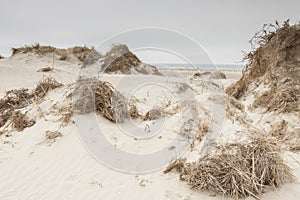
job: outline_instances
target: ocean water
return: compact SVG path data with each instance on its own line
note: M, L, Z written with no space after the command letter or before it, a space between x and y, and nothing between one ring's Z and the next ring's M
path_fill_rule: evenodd
M200 69L205 69L207 70L212 69L210 70L218 69L223 70L221 69L236 70L240 70L244 69L245 65L239 64L219 64L215 65L211 64L197 64L193 65L191 64L173 63L158 63L154 64L151 64L159 68L168 68L173 69L171 68L178 69L192 69L196 68L202 70Z

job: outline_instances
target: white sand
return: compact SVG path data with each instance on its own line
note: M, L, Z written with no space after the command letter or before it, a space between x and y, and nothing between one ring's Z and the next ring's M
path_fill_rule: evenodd
M37 118L37 123L32 127L26 129L22 132L12 131L10 137L1 136L0 153L0 200L17 199L87 199L168 199L172 200L181 199L224 199L224 197L212 196L207 192L201 192L192 190L184 183L180 181L177 174L165 174L160 170L152 173L135 175L135 174L122 173L107 167L95 160L82 145L75 123L65 127L60 127L59 115L55 114L53 105L64 106L71 101L64 99L73 86L71 85L50 92L39 106L30 106L29 111L30 116ZM50 75L66 85L75 81L77 77L79 68L76 62L66 62L55 60L53 73L41 73L36 71L40 68L53 65L52 57L44 58L38 58L26 55L20 55L0 60L0 96L3 96L6 90L23 87L32 88L42 77ZM181 113L179 112L169 117L163 132L147 141L136 141L132 138L125 135L112 123L102 117L98 117L107 138L120 149L136 153L145 153L159 150L170 142L178 130ZM161 87L149 88L145 87L139 91L136 91L135 96L141 100L138 104L138 108L145 113L153 105L161 103L165 100L163 93L171 99L174 104L178 103L177 99ZM157 83L162 83L175 90L180 82L176 77L165 78L153 76L142 76L128 75L125 82L116 87L126 94L133 86L150 81ZM263 195L263 199L299 199L300 193L300 187L298 183L285 185L277 191L272 191ZM209 109L208 93L198 81L191 80L190 84L197 92L196 99L205 109ZM227 119L224 124L223 131L220 141L233 139L232 132L244 129L237 124ZM287 163L293 168L293 172L299 181L300 175L299 154L286 153L284 157ZM58 130L64 135L49 147L43 142L46 130ZM230 79L222 81L225 86L240 77L241 71L223 71ZM103 78L116 86L120 80L124 80L124 76L116 75L107 75ZM255 113L248 116L252 119L257 119L260 115ZM203 121L208 119L203 112L200 117ZM257 120L254 123L263 126L267 126ZM183 77L188 77L192 74L188 71ZM140 122L139 126L145 126L144 122ZM37 117L42 113L45 118ZM264 116L268 118L273 119L274 116ZM189 95L182 98L188 100ZM290 120L296 120L292 116ZM182 74L181 70L177 73Z

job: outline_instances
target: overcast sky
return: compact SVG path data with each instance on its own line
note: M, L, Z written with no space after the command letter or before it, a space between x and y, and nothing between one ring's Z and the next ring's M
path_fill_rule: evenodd
M111 36L127 30L143 27L160 27L178 31L192 38L204 48L215 64L237 63L242 57L242 50L249 50L249 40L264 24L277 20L282 21L288 18L293 22L300 20L300 0L209 0L205 1L197 0L150 0L146 1L140 0L111 0L107 1L95 0L76 1L72 0L53 0L49 1L35 0L1 0L0 9L0 55L10 56L10 48L38 42L43 45L52 45L58 47L67 47L85 44L91 46L96 46ZM155 56L155 62L171 62L177 60L165 60L159 60L159 56ZM149 62L150 56L140 52L142 59ZM150 40L145 35L141 35L139 39ZM174 45L181 46L181 42L174 41Z

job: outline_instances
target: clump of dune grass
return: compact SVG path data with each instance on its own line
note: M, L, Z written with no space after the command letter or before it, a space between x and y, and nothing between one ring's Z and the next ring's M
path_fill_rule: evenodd
M10 117L11 122L12 126L12 128L20 132L21 131L22 131L26 128L33 126L35 124L35 120L31 119L25 114L24 114L19 111L14 111Z
M124 73L130 73L131 68L137 67L141 62L136 55L129 51L128 47L125 45L114 45L111 50L107 52L103 67L107 73L119 72Z
M76 113L83 114L89 113L95 111L95 92L98 81L96 78L92 78L80 77L77 81L72 95L74 100L73 105L73 109Z
M22 47L18 48L12 48L12 55L33 53L41 57L43 56L50 55L55 55L59 56L59 60L63 61L68 59L69 58L73 57L77 58L80 62L84 62L89 56L91 53L90 60L92 56L93 57L93 61L102 57L94 48L90 48L86 46L76 46L66 49L62 49L51 46L45 46L38 44L40 43L36 43L32 45L26 45Z
M290 168L286 165L281 157L281 151L276 141L261 135L257 134L247 143L233 143L217 146L215 151L195 162L188 162L184 159L177 159L171 163L164 172L168 173L175 170L180 176L180 180L184 181L192 188L200 190L206 190L212 193L228 196L236 199L251 196L256 198L260 198L261 194L269 188L273 189L281 186L285 183L294 181L295 180Z
M252 109L258 108L262 108L268 111L274 111L278 113L288 113L296 111L299 111L300 97L300 79L299 62L298 58L300 55L299 51L300 43L300 25L299 23L292 25L289 24L289 19L281 24L277 21L276 24L266 24L251 40L251 44L254 46L254 50L248 53L245 57L248 63L241 79L226 89L226 92L230 95L238 99L242 97L247 97L248 94L260 86L269 87L268 91L256 94L257 98L251 106Z
M1 99L0 100L0 113L4 113L5 110L13 110L22 108L32 103L32 99L34 96L32 92L28 89L23 88L19 89L16 89L7 91L5 96Z
M114 122L123 122L127 117L128 119L127 105L125 97L113 87L110 83L106 82L99 82L96 89L95 98L95 103L96 111L108 119Z
M45 139L44 139L47 145L50 146L55 142L56 142L57 138L64 136L59 132L57 131L47 131L45 134Z
M55 47L49 46L42 46L38 43L37 43L30 45L26 45L22 47L18 48L12 48L12 55L15 55L19 53L24 53L22 54L31 53L35 53L39 55L45 55L51 53L53 53L56 49Z
M80 78L77 82L74 92L75 99L74 107L76 112L81 114L88 113L95 111L109 120L116 123L120 123L129 117L126 98L109 83L107 82L100 81L94 78Z
M61 125L63 127L64 127L72 123L74 123L74 121L72 119L73 115L72 104L67 105L69 106L65 106L59 109L59 113L62 115L60 119Z
M299 105L300 101L300 83L299 85L295 85L287 87L288 86L282 87L273 87L268 91L257 97L254 102L250 107L250 109L254 109L259 107L263 107L267 113L267 111L275 111L280 113L284 112L284 113L296 111L300 109Z
M0 99L0 127L3 127L8 121L12 122L13 127L18 130L23 130L22 127L29 127L34 124L31 120L27 120L26 116L19 111L19 110L28 106L43 99L49 91L62 86L62 84L57 82L54 78L47 78L40 81L37 85L35 89L31 90L24 88L11 90L7 91L4 97Z
M48 77L38 82L38 83L35 88L34 93L36 97L41 98L45 97L45 96L49 91L63 86L64 85L58 82L53 78L52 77Z

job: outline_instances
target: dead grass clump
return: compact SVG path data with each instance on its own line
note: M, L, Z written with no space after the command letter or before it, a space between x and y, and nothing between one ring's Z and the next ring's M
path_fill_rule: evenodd
M291 173L290 168L286 165L281 157L279 148L275 141L269 139L262 136L255 136L250 143L245 144L235 143L219 146L216 149L213 155L208 155L195 162L189 163L182 159L176 160L169 165L165 171L167 173L176 170L180 175L180 179L188 184L191 188L202 190L206 190L216 194L226 195L237 199L249 196L257 198L268 188L278 188L284 183L294 181L294 177Z
M53 78L51 76L40 81L37 85L34 91L35 96L39 98L43 98L49 91L60 87L64 85L58 82Z
M35 120L29 119L28 116L27 116L19 111L14 111L16 112L13 112L10 118L12 124L12 128L20 132L21 130L22 132L25 128L33 126L35 124Z
M300 97L300 88L298 92L296 86L295 87L279 88L272 87L270 90L257 97L254 102L251 106L252 109L260 107L262 107L266 109L266 111L275 111L280 113L282 112L286 113L287 112L291 112L298 111L300 108L299 109Z
M270 111L289 112L295 111L295 105L300 105L300 71L299 67L300 61L300 24L290 25L288 21L285 21L281 26L277 21L275 26L274 24L265 25L263 29L255 35L251 41L251 44L255 46L255 49L246 55L245 59L249 61L241 79L237 82L226 89L226 92L230 95L236 98L240 98L246 95L253 90L260 86L266 85L270 87L270 92L263 94L259 94L259 97L254 104L255 107L263 107ZM248 91L249 87L251 90Z
M11 112L9 111L5 111L2 113L0 113L0 127L3 127L10 118L11 114Z
M210 127L206 124L208 123L203 122L199 122L198 127L198 129L193 139L191 139L191 140L190 146L191 150L194 150L196 145L196 142L201 142L203 139L207 134L210 130ZM188 136L188 135L192 135L189 133L192 133L192 130L191 129L186 132L188 133L183 133Z
M117 123L121 123L122 122L129 117L128 114L127 105L125 97L113 87L110 83L106 82L98 82L98 83L95 94L95 103L96 111L105 117L113 122Z
M248 85L250 84L251 80L247 75L246 76L244 71L243 74L240 80L239 80L235 83L226 88L226 93L231 96L232 96L237 99L239 99L243 96Z
M102 56L93 49L95 48L89 48L85 46L76 46L71 48L65 49L61 49L50 46L43 46L38 43L31 45L25 45L24 47L16 48L12 48L12 53L13 57L14 55L22 53L22 54L33 53L39 56L51 55L55 55L60 56L58 60L68 60L66 59L73 56L76 57L80 62L84 62L85 60L91 53L99 59Z
M270 132L270 135L276 138L278 142L279 143L283 143L287 150L295 152L299 152L300 150L300 128L293 128L291 132L291 130L288 130L288 122L284 120L271 124L272 128Z
M72 121L73 114L72 105L70 104L69 106L63 107L60 109L59 108L59 113L63 116L60 118L61 124L61 126L64 127L72 123L74 123L73 119Z
M72 53L71 54L75 55L75 56L79 61L84 62L86 58L90 57L95 56L95 58L99 59L101 56L98 52L93 49L95 48L89 48L85 46L76 46L71 48L68 50ZM92 54L92 56L88 56L91 54Z
M28 106L44 97L47 93L49 91L53 89L61 86L61 84L56 81L52 78L47 78L47 79L40 81L37 86L34 90L24 89L24 88L12 90L7 91L5 96L0 100L0 127L2 127L10 121L12 128L18 131L23 131L25 128L33 126L35 123L35 121L27 117L26 114L21 113L19 110Z
M7 121L11 119L13 114L15 110L23 108L27 106L32 103L33 94L27 89L25 89L21 88L23 89L13 90L7 91L5 96L1 99L0 100L0 127L1 127L5 125Z
M96 79L90 78L80 78L77 83L74 93L76 99L74 104L74 108L76 112L81 114L88 113L95 111L111 121L116 123L120 123L129 117L127 107L127 102L124 96L118 91L109 83L100 81Z
M129 114L132 119L138 119L138 118L142 116L140 115L138 110L136 106L132 104L131 104L129 108Z
M238 121L243 124L247 124L252 121L252 120L248 118L246 113L244 110L244 105L239 102L238 100L231 96L227 96L226 99L226 116L227 118L232 120L233 121L237 120Z
M45 135L45 140L46 144L50 146L51 145L55 142L56 142L57 138L64 136L59 132L57 131L47 131Z
M120 72L125 74L130 73L131 69L141 64L141 62L136 55L129 51L128 47L125 45L114 45L111 50L107 52L106 57L104 61L103 69L105 69L105 72L108 73Z
M20 89L10 90L6 92L6 95L1 99L0 100L0 113L5 113L3 112L7 110L10 111L15 109L19 109L27 106L32 103L33 94L27 89L22 88Z
M77 81L73 94L74 99L74 103L73 108L76 113L82 114L89 113L95 111L95 93L98 81L97 79L93 78L88 78L80 77Z
M199 141L202 141L203 138L210 130L209 126L205 123L203 122L202 121L199 125L198 133L196 135L195 139Z
M64 55L60 55L59 60L63 61L67 60L68 57L67 54L62 54Z
M93 48L92 49L88 54L84 54L84 56L78 59L82 60L83 64L83 67L94 64L97 61L104 56L102 56L102 55Z
M19 53L24 53L22 54L31 53L35 53L39 55L45 55L51 53L52 53L57 49L51 46L42 46L38 43L35 44L31 45L25 45L24 47L16 48L12 48L12 55L15 55Z

